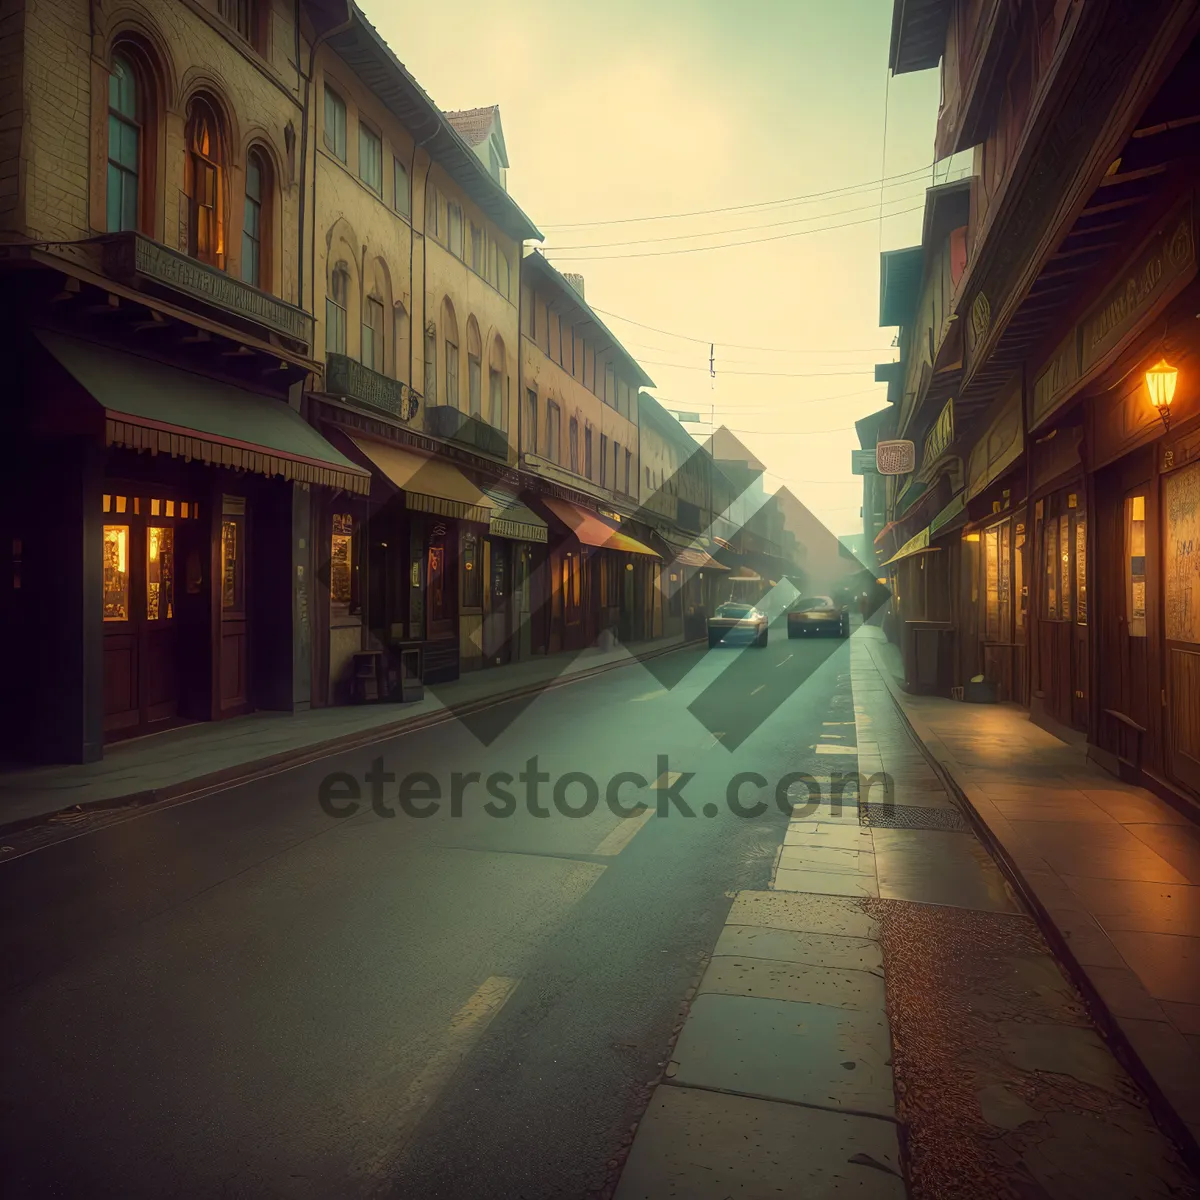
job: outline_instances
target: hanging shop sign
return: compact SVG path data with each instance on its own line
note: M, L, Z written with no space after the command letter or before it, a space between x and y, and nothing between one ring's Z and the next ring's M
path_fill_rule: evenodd
M915 469L915 445L911 440L886 440L878 443L875 453L878 474L892 476L909 474Z

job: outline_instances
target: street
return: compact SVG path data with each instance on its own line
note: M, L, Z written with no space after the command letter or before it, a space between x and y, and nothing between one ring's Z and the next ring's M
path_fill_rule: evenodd
M716 939L735 889L766 886L786 820L773 803L760 819L737 819L726 806L726 785L739 770L755 770L773 782L794 770L828 776L827 760L814 754L822 723L850 705L845 642L789 642L778 624L766 649L686 650L657 664L659 679L637 665L545 693L487 747L455 722L66 841L9 863L0 872L6 962L4 1095L11 1173L27 1194L366 1196L397 1180L400 1195L578 1196L605 1183L606 1165L641 1112L679 1019L681 1003ZM452 771L519 774L533 755L551 778L583 771L604 787L623 770L655 781L660 755L674 771L695 773L682 795L697 816L620 820L603 803L586 819L560 816L542 785L549 816L489 817L469 791L459 818L445 805L433 818L327 817L317 802L322 777L342 770L362 779L376 757L398 775L428 771L448 793Z

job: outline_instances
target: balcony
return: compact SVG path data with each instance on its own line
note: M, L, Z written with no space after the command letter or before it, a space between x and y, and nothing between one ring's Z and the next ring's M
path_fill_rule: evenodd
M137 233L130 232L107 236L103 242L103 263L106 274L125 282L158 285L221 310L224 314L250 323L311 347L313 336L313 318L303 310L206 264L169 248Z
M429 434L446 440L471 450L505 462L509 461L511 454L507 436L504 431L493 426L478 417L466 413L452 405L432 405L425 408L425 431Z
M325 392L351 401L360 406L378 411L405 423L411 422L416 416L420 406L420 396L405 383L385 376L342 354L328 353L326 357Z

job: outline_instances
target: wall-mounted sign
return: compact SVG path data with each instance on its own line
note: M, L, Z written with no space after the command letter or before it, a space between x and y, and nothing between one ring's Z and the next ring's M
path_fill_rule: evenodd
M926 435L922 461L922 470L928 469L949 448L954 439L953 399L947 401L933 426Z
M915 468L915 444L908 440L888 440L878 443L876 450L876 468L879 474L889 476L910 474Z
M876 454L875 449L853 449L852 454L852 473L858 475L873 474L877 473Z

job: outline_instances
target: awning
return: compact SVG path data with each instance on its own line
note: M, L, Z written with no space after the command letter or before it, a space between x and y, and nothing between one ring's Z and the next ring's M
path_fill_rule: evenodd
M927 526L907 541L894 556L885 562L882 566L888 566L898 561L919 554L933 552L940 548L930 546L930 528Z
M960 491L951 500L932 520L929 527L930 540L955 530L966 522L966 499L964 491Z
M729 568L710 556L700 543L693 539L680 538L667 531L656 534L669 549L672 564L688 567L728 572Z
M190 460L364 494L369 492L371 474L345 457L285 402L146 358L49 331L37 331L38 339L66 370L105 410L105 444Z
M516 494L500 487L488 487L483 489L485 497L495 505L489 524L489 532L491 536L531 542L546 543L549 530L544 520L521 502Z
M548 497L543 501L560 521L564 523L582 545L660 558L658 554L635 539L616 530L602 520L598 515L569 502Z
M424 456L406 448L382 442L353 438L353 443L390 483L404 492L408 509L489 525L494 509L493 502L460 471L449 462Z
M746 567L740 567L730 575L729 582L762 582L762 576L758 574L751 569Z

